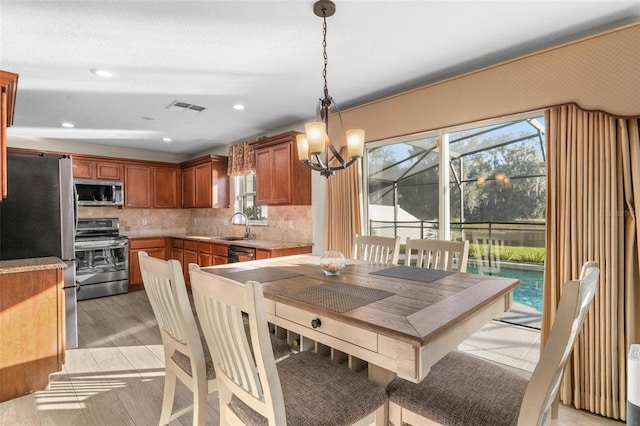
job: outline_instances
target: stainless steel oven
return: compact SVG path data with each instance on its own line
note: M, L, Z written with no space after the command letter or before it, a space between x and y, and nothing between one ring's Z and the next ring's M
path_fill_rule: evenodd
M85 219L79 218L77 223L75 242L77 301L118 294L127 293L129 288L129 242L127 236L119 236L119 222L118 218Z

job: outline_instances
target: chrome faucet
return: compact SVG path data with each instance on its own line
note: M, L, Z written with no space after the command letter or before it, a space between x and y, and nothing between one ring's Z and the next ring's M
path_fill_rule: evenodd
M249 238L250 234L249 233L248 219L247 215L243 212L236 212L231 216L230 221L230 223L233 224L233 218L237 215L244 217L245 221L245 233L244 238Z

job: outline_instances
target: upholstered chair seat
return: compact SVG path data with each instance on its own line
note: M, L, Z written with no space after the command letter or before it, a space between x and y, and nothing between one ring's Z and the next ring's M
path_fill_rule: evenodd
M326 357L310 352L303 352L278 362L277 368L283 395L287 424L304 426L337 425L349 425L355 423L384 404L387 399L387 394L383 388L373 386L366 378L342 365L338 365ZM232 398L231 406L240 419L247 425L268 425L267 419L243 403L237 398Z
M511 371L479 358L456 351L450 353L432 367L425 379L419 384L396 378L388 387L389 400L413 412L442 424L462 426L477 425L508 426L517 424L520 407L528 383L527 379Z

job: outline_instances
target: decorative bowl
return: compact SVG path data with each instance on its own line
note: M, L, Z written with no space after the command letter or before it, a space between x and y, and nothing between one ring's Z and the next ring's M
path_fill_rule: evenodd
M341 252L337 251L328 251L321 257L320 262L320 266L324 273L328 276L335 276L340 275L342 271L346 265L344 256Z

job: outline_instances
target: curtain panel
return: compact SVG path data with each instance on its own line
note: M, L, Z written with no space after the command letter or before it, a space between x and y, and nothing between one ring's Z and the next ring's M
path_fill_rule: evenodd
M585 261L596 260L600 269L599 286L581 333L567 364L559 393L561 402L612 418L624 420L626 416L626 355L631 344L640 342L640 256L638 244L640 225L636 213L640 205L640 139L637 119L620 118L601 112L584 111L574 104L551 108L545 112L547 154L547 205L546 250L543 305L542 342L546 342L555 314L564 283L579 276L580 268Z
M328 178L325 209L325 250L339 250L347 257L351 257L354 234L362 234L361 196L361 160L359 160L346 169L337 171L334 176Z
M229 147L229 158L228 175L231 176L247 175L255 172L256 166L256 158L254 149L250 144L253 140L237 144Z

